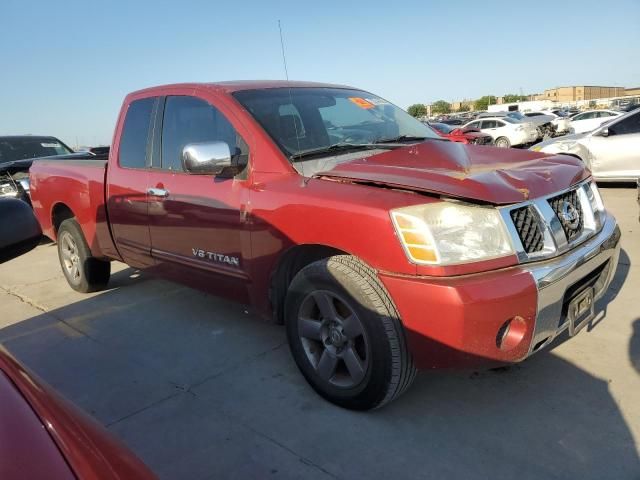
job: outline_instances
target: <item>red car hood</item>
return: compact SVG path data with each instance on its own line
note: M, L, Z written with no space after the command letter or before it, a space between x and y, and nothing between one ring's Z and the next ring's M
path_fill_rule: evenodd
M392 150L338 165L330 171L319 173L314 176L346 179L357 182L379 184L496 204L510 204L553 193L567 188L589 176L582 162L574 157L559 155L549 155L528 151L468 145L442 141L427 141L422 143Z

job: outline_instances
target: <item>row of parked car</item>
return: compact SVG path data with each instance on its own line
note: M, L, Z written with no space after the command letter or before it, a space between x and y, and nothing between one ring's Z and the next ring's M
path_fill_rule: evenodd
M530 146L530 150L554 154L561 153L579 158L590 168L597 181L628 181L640 178L640 108L628 112L612 110L596 110L570 114L560 111L531 112L524 114L519 112L479 113L474 120L461 125L450 125L457 119L443 119L439 122L427 122L439 135L452 141L470 144L493 145L499 147L522 146ZM550 117L553 128L549 130L547 121Z

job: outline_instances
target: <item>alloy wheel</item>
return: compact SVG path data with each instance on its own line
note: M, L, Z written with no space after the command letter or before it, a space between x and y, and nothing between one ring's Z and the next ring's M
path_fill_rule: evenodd
M318 290L308 295L301 304L297 317L298 334L307 358L321 379L337 387L352 388L361 383L365 376L369 366L370 348L363 324L354 310L345 299L333 292L322 290Z
M62 262L68 276L73 283L78 283L81 278L80 262L81 263L76 242L70 233L64 232L59 240L60 244L60 250L62 258Z

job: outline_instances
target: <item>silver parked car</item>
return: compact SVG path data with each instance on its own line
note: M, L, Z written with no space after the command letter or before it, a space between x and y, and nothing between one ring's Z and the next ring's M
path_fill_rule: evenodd
M532 146L530 150L556 154L562 153L574 156L583 160L592 173L595 179L599 181L634 181L640 177L640 109L625 114L615 118L589 132L570 135L556 139L545 141Z

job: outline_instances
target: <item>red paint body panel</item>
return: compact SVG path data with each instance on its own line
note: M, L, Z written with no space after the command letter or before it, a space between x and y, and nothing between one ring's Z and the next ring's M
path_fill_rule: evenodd
M100 160L92 161L68 161L43 160L34 162L33 170L45 172L41 175L30 175L31 185L34 190L38 192L32 199L34 211L40 223L43 233L50 238L55 240L56 236L52 223L54 209L62 204L69 208L75 215L81 227L94 256L120 259L114 245L109 231L104 200L105 196L105 175L106 163Z
M53 480L69 480L75 478L54 442L39 419L7 376L0 371L0 452L0 476L3 480L47 478Z
M66 166L62 163L35 162L31 170L33 196L36 213L46 234L54 238L50 215L57 203L67 204L78 218L95 254L119 259L171 279L255 306L260 313L272 315L270 296L273 274L288 251L302 245L320 245L356 256L377 270L400 312L410 340L411 350L423 367L450 366L483 361L516 361L524 355L524 346L506 353L491 346L500 325L512 315L521 315L528 323L535 315L536 291L530 276L514 267L518 262L515 255L487 261L454 266L418 266L408 261L391 223L388 211L395 208L440 201L440 195L497 205L515 203L568 188L590 175L579 160L569 157L440 141L429 141L346 162L315 178L303 179L252 116L230 95L234 90L288 87L290 83L276 82L234 82L219 84L186 84L155 87L130 94L124 102L114 135L104 187L101 170L82 165ZM156 170L128 170L119 166L119 145L128 105L136 99L168 95L193 95L205 100L222 112L249 146L250 159L244 179L225 179ZM198 259L194 249L240 258L238 268ZM145 190L153 186L171 191L167 198L149 197ZM291 82L294 87L335 85ZM437 313L426 322L423 316L429 310Z
M537 290L531 274L516 267L489 273L441 279L418 277L400 277L381 274L380 278L396 304L408 337L411 352L418 368L469 367L485 364L516 362L524 358L527 354L535 325L537 309ZM496 336L504 322L517 316L522 317L527 325L526 332L518 346L508 351L500 350L496 344Z
M64 399L26 370L5 350L0 346L0 443L3 456L0 460L0 478L7 480L34 478L58 479L77 478L81 480L149 480L157 478L139 459L96 422ZM5 465L5 456L9 451L17 459L26 457L31 464L13 475L15 464ZM46 472L42 474L29 475L29 472ZM5 445L4 439L11 440Z
M332 177L383 184L400 188L411 188L421 191L474 200L498 205L515 203L545 195L567 188L590 176L578 158L563 156L550 156L534 152L508 150L486 146L462 145L451 142L429 141L422 143L386 152L339 165L325 174Z

